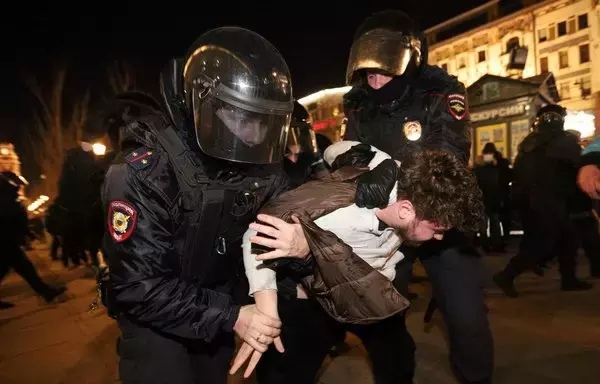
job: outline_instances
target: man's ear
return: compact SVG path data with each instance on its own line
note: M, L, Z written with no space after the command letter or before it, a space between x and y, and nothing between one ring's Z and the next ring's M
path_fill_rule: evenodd
M412 221L416 218L416 213L414 207L410 201L406 200L400 200L395 203L397 206L396 208L398 216L401 220L406 221Z

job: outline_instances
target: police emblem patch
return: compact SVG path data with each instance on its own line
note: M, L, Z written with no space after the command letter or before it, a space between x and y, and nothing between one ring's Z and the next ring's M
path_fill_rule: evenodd
M450 94L448 97L448 102L449 110L450 114L458 120L462 120L467 114L467 110L465 96L460 94Z
M109 204L108 221L108 226L109 232L114 240L117 242L122 242L130 237L136 225L137 217L137 211L130 205L122 201L113 201Z
M419 121L409 121L403 124L403 130L406 138L410 141L416 141L420 139L422 134L422 127Z

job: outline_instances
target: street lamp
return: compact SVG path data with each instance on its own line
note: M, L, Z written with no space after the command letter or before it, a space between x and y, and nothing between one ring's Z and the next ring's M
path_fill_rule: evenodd
M105 155L106 151L106 147L104 144L98 143L94 143L92 146L92 150L95 155L97 156L101 156Z

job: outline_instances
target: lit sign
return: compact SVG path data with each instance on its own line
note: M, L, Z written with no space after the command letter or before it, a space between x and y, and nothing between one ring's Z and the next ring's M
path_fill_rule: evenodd
M314 131L317 131L325 129L328 127L337 125L337 120L334 118L326 120L315 122L312 127Z
M499 118L524 114L528 109L528 105L525 103L518 103L520 104L509 105L511 106L497 108L474 113L470 113L471 121L475 122L480 121L489 120Z
M581 111L572 111L567 111L567 116L565 116L564 129L567 130L572 129L580 132L582 138L585 138L593 136L595 132L594 115L592 114Z

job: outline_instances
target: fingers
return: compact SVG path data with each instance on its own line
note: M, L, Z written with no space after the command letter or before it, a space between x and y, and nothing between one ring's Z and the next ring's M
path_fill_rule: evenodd
M256 231L261 234L269 236L274 238L278 238L279 236L279 230L269 225L265 225L257 223L250 223L249 228Z
M288 257L284 252L278 249L275 249L277 250L267 252L259 255L256 255L256 259L257 261L270 260Z
M233 363L228 374L232 375L236 373L237 371L251 355L255 351L248 343L244 342L237 353Z
M263 314L260 314L259 317L261 324L265 326L275 330L279 333L281 326L282 328L282 322L278 319L273 318ZM279 334L273 335L265 332L261 332L262 334L266 334L270 336L275 337Z
M251 243L258 244L266 247L276 249L274 250L282 249L283 245L281 241L276 239L272 239L260 236L251 236L249 240L250 240Z
M277 351L278 351L281 353L285 352L285 349L283 345L282 341L280 337L276 337L274 340L274 345Z
M260 214L256 216L258 220L268 224L278 229L279 230L289 224L282 220L273 216L262 214Z
M250 376L257 365L259 361L262 356L262 353L255 351L254 351L244 374L244 378L248 378Z
M300 224L300 221L298 217L296 216L292 216L292 219L295 224Z
M253 349L262 353L267 351L268 346L260 343L255 339L253 338L244 339Z

